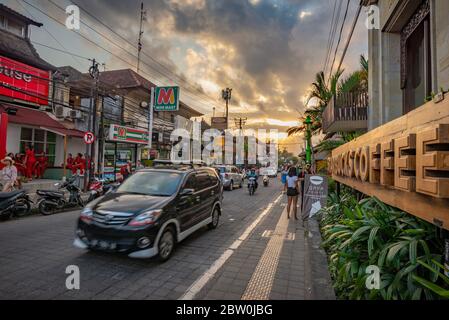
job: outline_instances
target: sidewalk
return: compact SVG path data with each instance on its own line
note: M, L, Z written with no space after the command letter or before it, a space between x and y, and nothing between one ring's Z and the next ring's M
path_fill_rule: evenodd
M193 285L193 294L184 298L190 299L263 300L272 300L335 299L327 266L326 254L320 248L321 239L317 222L312 220L306 223L304 228L301 220L287 219L285 202L287 197L282 196L244 241L235 249L231 245L227 251L225 262L220 266L213 267L205 274L209 274ZM308 233L305 228L310 228Z

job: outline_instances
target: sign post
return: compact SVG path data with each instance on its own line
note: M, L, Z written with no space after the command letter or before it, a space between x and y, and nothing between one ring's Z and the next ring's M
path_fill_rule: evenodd
M151 158L152 139L153 129L153 114L154 104L155 88L153 87L151 87L149 110L148 130L149 137L148 138L148 160L152 159Z

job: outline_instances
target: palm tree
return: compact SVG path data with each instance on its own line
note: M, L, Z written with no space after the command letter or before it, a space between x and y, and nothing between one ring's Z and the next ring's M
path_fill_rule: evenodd
M306 102L307 106L313 98L317 103L314 107L308 108L300 119L300 125L288 129L287 132L288 136L299 134L305 132L305 127L303 124L307 116L310 116L312 122L311 129L314 134L319 132L322 127L322 117L323 113L333 96L335 96L340 93L356 91L363 91L368 89L368 62L362 54L360 57L360 70L354 72L344 79L340 80L344 70L339 70L332 75L328 84L326 83L324 71L322 71L316 74L315 82L312 83L312 89Z

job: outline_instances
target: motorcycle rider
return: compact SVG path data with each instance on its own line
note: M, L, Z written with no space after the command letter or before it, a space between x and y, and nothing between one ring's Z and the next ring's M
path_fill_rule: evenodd
M256 172L255 168L251 168L251 170L247 175L248 180L250 179L248 178L254 177L255 179L255 189L259 188L258 187L258 174Z

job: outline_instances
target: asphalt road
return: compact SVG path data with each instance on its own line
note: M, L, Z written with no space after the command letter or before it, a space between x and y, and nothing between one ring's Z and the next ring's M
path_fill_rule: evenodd
M79 211L61 213L50 216L33 216L0 223L0 299L178 299L184 296L188 290L223 254L257 219L263 211L280 196L281 186L277 179L271 179L271 186L264 188L261 184L255 196L250 197L246 188L225 192L223 211L219 226L216 230L201 229L177 246L176 250L170 260L162 264L154 260L137 260L118 255L80 250L72 245L75 225ZM80 271L80 289L68 290L66 286L66 268L71 265L77 266ZM269 211L261 224L273 214L278 215L271 220L276 222L282 210ZM260 251L264 250L264 244L260 243ZM257 256L251 258L257 263Z

